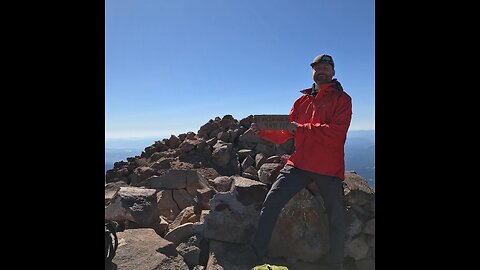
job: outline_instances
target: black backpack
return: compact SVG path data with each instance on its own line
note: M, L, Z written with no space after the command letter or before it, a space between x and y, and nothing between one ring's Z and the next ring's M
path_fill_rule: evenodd
M111 221L105 220L105 270L110 269L111 269L112 265L112 259L114 258L118 245L118 239L116 233L116 226L115 222Z

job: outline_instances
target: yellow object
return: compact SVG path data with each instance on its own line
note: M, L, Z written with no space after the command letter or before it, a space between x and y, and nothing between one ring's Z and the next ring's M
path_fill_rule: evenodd
M251 269L252 270L288 270L288 268L284 266L280 266L265 264L257 266L256 266Z

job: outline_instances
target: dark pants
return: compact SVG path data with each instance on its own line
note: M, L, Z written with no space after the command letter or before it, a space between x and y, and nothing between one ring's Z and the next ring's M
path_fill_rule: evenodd
M259 256L266 257L269 244L274 227L278 217L282 209L289 200L297 193L307 186L313 180L319 188L321 195L324 201L324 205L327 213L329 224L330 251L325 260L332 263L342 263L344 256L345 228L345 219L343 199L343 188L342 181L337 177L322 175L299 169L287 164L280 172L275 183L272 186L266 197L262 207L257 231L252 244Z

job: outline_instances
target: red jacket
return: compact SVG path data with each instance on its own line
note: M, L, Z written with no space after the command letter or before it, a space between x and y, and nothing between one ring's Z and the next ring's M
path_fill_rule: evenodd
M351 98L343 89L338 81L335 79L330 83L320 85L320 88L316 96L311 96L312 88L301 90L304 95L296 100L290 112L290 121L294 121L299 124L294 136L286 130L263 130L258 132L257 135L262 138L277 144L284 143L293 136L294 140L295 151L290 157L287 163L300 169L320 174L339 177L343 181L345 177L344 174L345 169L344 164L344 146L347 132L351 122L352 108Z

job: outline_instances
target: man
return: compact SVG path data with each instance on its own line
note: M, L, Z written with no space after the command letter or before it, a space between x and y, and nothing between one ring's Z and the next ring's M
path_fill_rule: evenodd
M254 122L250 128L260 137L277 144L281 144L293 137L294 139L295 150L278 176L267 195L262 207L257 232L251 246L261 261L265 258L274 226L282 208L293 196L304 188L312 181L318 186L323 199L329 222L330 250L324 259L325 269L341 269L344 256L345 226L343 198L344 162L344 146L348 129L351 121L352 108L351 97L344 91L337 79L332 79L335 74L333 58L325 53L314 58L311 64L314 83L312 87L301 91L303 95L296 100L290 112L290 122L286 130L258 130Z

